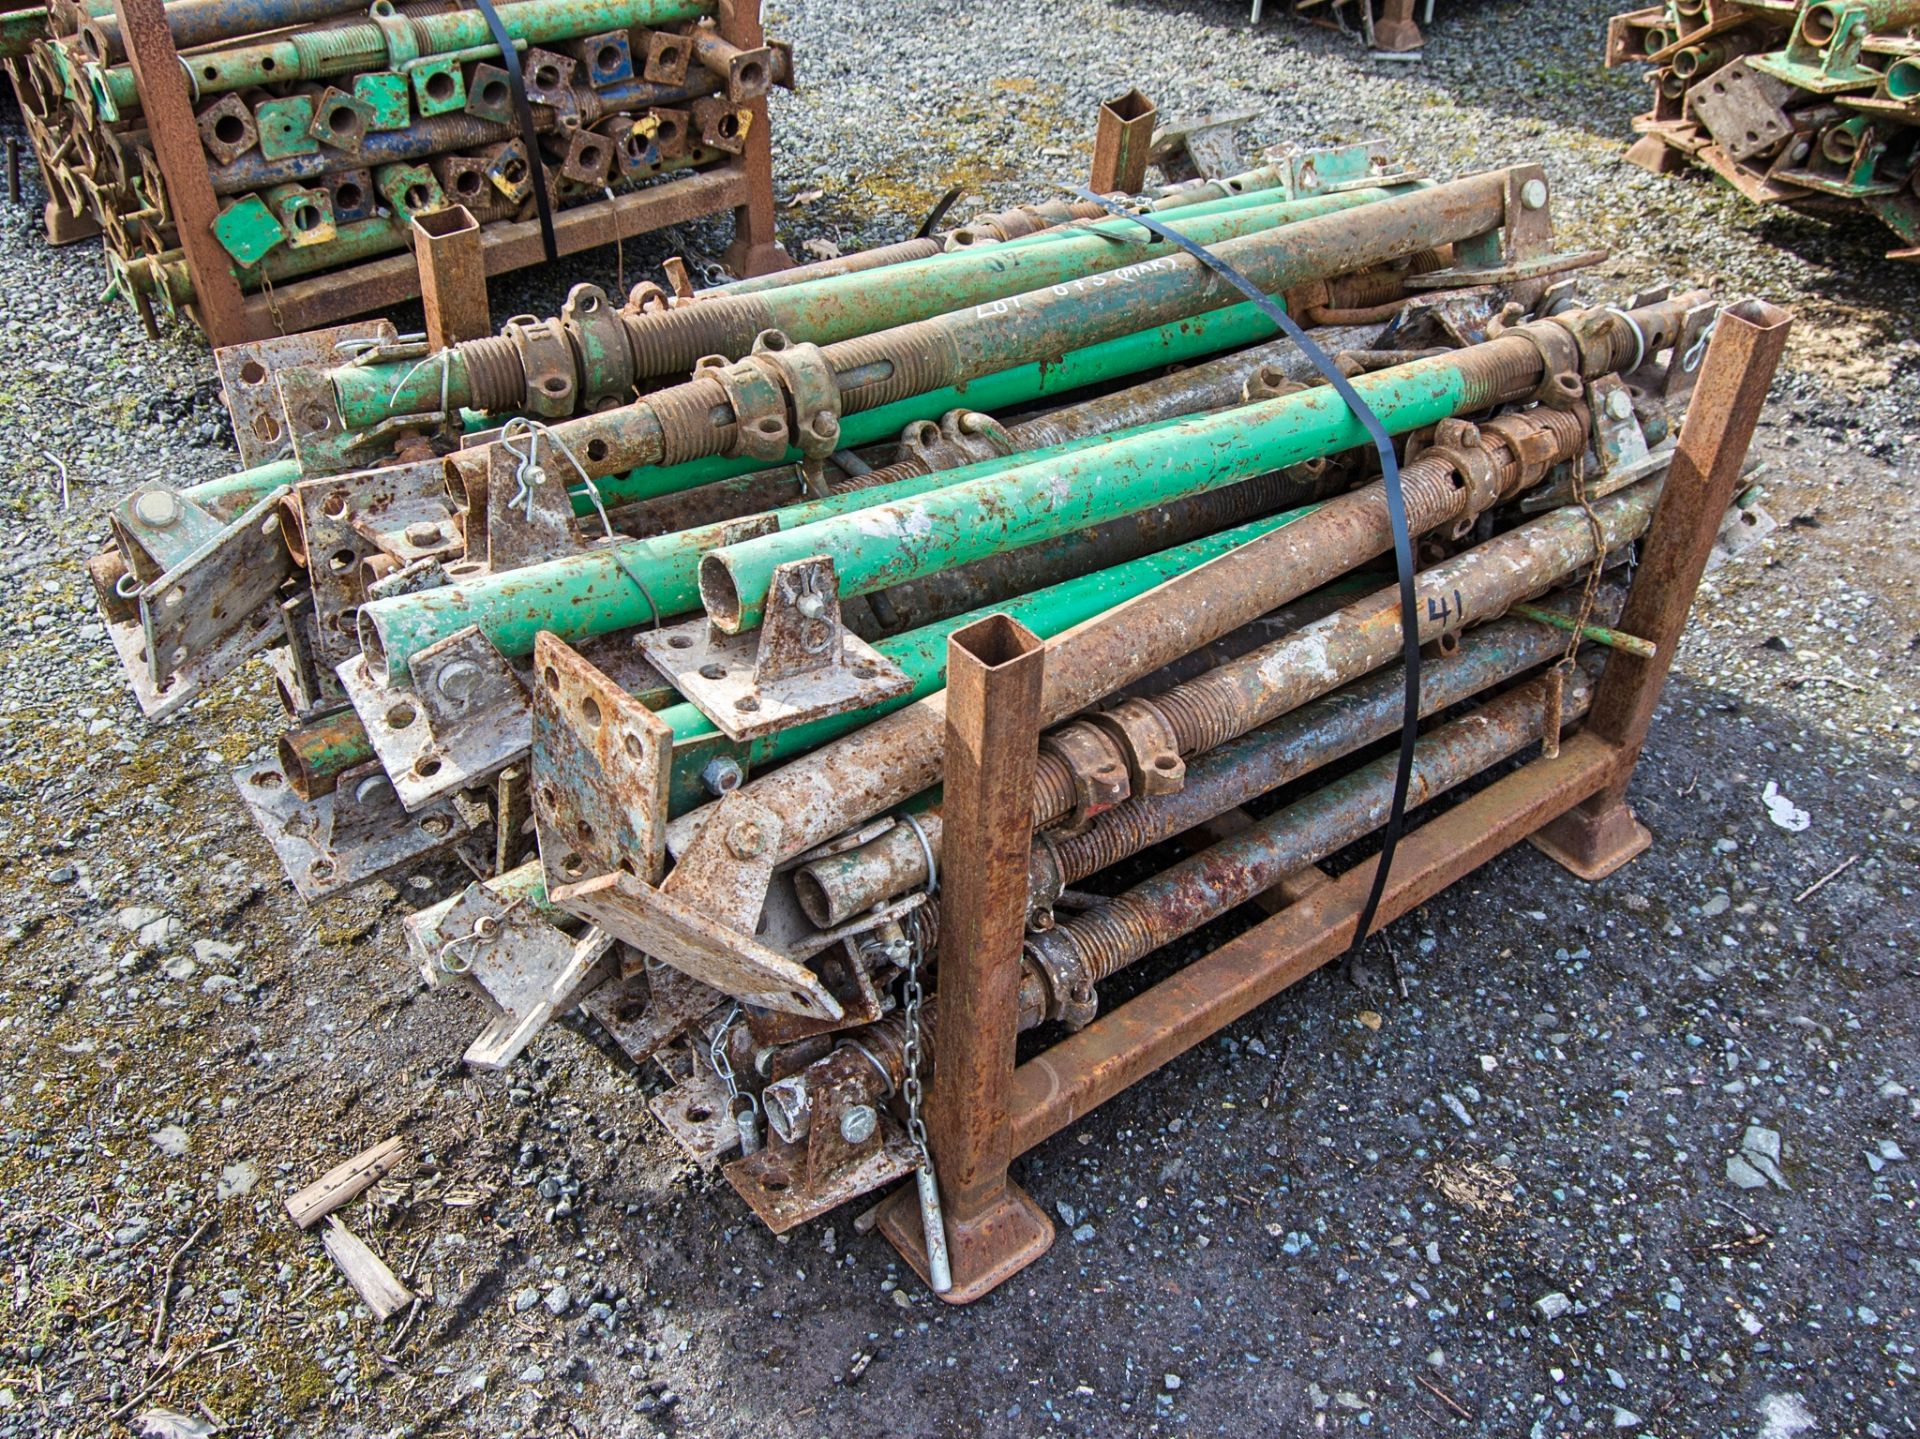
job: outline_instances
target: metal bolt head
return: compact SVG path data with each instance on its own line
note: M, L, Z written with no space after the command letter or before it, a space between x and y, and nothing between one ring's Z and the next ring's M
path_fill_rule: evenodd
M709 761L701 772L701 780L708 792L716 796L724 795L738 788L744 780L744 773L738 762L725 756Z
M436 546L442 542L444 536L440 525L430 521L422 521L409 525L405 532L405 538L409 544L422 548Z
M798 597L794 605L799 613L809 619L819 619L826 611L826 601L818 593L808 592Z
M871 1138L877 1128L877 1112L869 1105L854 1105L844 1112L840 1119L839 1130L842 1140L849 1144L860 1144Z
M1548 188L1546 182L1538 178L1528 180L1523 186L1520 195L1522 206L1528 210L1538 210L1548 202Z
M1610 395L1607 401L1607 410L1610 416L1618 420L1625 420L1633 414L1631 397L1624 390L1616 389Z
M178 498L170 492L162 489L151 489L141 493L134 501L134 513L142 523L152 527L164 529L174 524L180 518L181 508Z
M748 860L760 855L766 849L766 837L758 824L751 820L744 819L736 822L730 829L726 837L729 850L739 859Z

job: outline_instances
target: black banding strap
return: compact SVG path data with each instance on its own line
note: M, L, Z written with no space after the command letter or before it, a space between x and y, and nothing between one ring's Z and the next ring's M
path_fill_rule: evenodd
M1235 286L1291 339L1332 387L1368 433L1379 456L1393 542L1400 595L1405 684L1397 770L1381 850L1369 894L1361 912L1352 943L1357 944L1369 935L1402 832L1418 733L1421 691L1419 621L1413 549L1398 465L1388 431L1327 354L1303 330L1282 307L1243 274L1192 239L1166 226L1151 214L1134 212L1083 187L1069 185L1061 187L1147 229L1153 234L1185 251Z
M917 230L914 238L923 239L931 237L938 226L952 207L966 192L966 186L957 184L948 188L929 212Z
M475 7L481 12L501 53L501 62L508 75L515 110L526 149L545 258L550 262L558 258L548 187L531 105L526 89L520 57L513 40L491 0L474 0Z

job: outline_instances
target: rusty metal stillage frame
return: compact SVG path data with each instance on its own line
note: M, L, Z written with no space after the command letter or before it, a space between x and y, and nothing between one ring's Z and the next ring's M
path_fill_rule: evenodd
M244 294L211 227L219 211L182 64L160 0L113 0L128 60L136 76L194 288L193 313L214 348L330 325L415 298L421 294L420 268L411 253L403 252L298 279L255 294ZM752 116L740 154L708 170L558 212L553 219L557 251L563 256L732 209L736 237L725 258L736 273L750 276L785 268L792 263L776 243L767 102L762 97L745 106ZM530 221L486 225L480 237L481 272L489 277L539 263L545 258L538 223ZM719 35L742 50L765 45L758 0L721 0L717 7Z
M991 796L1031 792L1033 721L1041 669L1035 663L1031 697L1019 681L996 686L991 656L962 649L956 636L952 657L942 889L955 927L940 940L942 1012L971 1018L937 1027L938 1061L930 1089L931 1149L948 1204L955 1262L954 1303L976 1299L1045 1251L1047 1244L1028 1214L1032 1203L1007 1177L1007 1163L1345 951L1373 878L1370 864L1297 891L1293 903L1002 1076L1014 1050L1019 949L1002 955L995 937L1021 930L1027 901L1024 847L1018 853L1016 882L1004 882L1006 837L977 828L963 839L954 826L959 811L976 821L994 812ZM1602 877L1640 852L1648 841L1627 805L1625 794L1721 518L1729 505L1790 325L1788 312L1755 299L1730 306L1719 318L1620 626L1654 645L1652 658L1614 650L1586 726L1551 759L1534 758L1403 838L1378 913L1382 925L1401 916L1525 838L1585 879ZM910 1188L887 1203L879 1227L924 1276L919 1220ZM967 1213L992 1215L1004 1230L969 1235ZM1018 815L1005 828L1024 846L1028 827Z

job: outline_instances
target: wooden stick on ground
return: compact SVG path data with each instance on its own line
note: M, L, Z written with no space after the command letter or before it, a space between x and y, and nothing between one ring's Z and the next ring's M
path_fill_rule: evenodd
M159 1347L169 1309L171 1294L179 1266L186 1253L213 1227L215 1220L209 1218L199 1226L175 1252L166 1266L162 1277L155 1320L149 1343L150 1351L156 1364L161 1358Z
M357 1196L397 1164L403 1149L401 1138L392 1137L335 1167L316 1182L290 1196L286 1202L289 1213L298 1227L305 1229Z
M377 1318L383 1321L412 1302L415 1297L376 1253L335 1218L329 1217L327 1230L322 1237L326 1251Z

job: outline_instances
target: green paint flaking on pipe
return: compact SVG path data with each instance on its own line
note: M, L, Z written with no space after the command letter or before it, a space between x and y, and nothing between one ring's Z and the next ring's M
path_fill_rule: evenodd
M751 296L752 313L742 316L740 339L747 342L762 329L779 329L794 343L830 343L1111 271L1175 251L1168 243L1134 243L1143 232L1129 221L1107 220L1065 230L1048 231L1007 244L972 247L922 260L767 290ZM443 363L424 367L412 362L342 366L332 371L335 396L343 422L351 431L370 428L393 416L437 411L443 403L461 407L473 399L462 350L454 346ZM1372 188L1293 201L1265 200L1207 215L1203 206L1181 216L1182 230L1200 243L1210 245L1379 202L1397 191ZM691 307L730 305L725 294Z
M847 417L842 428L843 444L852 447L884 442L915 421L932 420L957 407L991 412L1067 392L1099 382L1242 347L1272 337L1272 323L1251 304L1243 304L1073 351L1047 362L1028 364ZM629 504L764 470L764 460L713 455L674 466L646 466L595 482L604 500L611 505ZM181 491L184 497L220 512L225 505L237 514L279 486L303 479L296 460L287 459L243 470ZM576 516L589 516L594 510L583 485L572 496ZM501 417L463 414L464 429L488 429ZM801 452L789 450L785 463L798 463Z
M947 485L936 492L869 507L852 516L819 522L715 549L703 559L700 574L702 599L715 624L733 634L759 625L774 567L823 553L834 559L842 594L864 594L1218 487L1242 478L1364 445L1369 436L1331 387L1320 387L1218 414L1184 419L1074 455L1030 458L989 478ZM1448 355L1358 377L1353 386L1390 432L1402 433L1453 415L1470 402L1457 356Z
M569 640L624 629L699 608L699 559L741 521L734 519L508 571L500 575L376 600L360 607L359 631L372 673L389 685L405 679L413 656L433 643L476 623L503 655L529 654L543 629ZM951 470L911 477L886 485L809 500L770 512L781 525L805 525L854 513L864 508L991 475L1009 466L1009 459L995 458ZM1171 419L1112 435L1087 436L1031 455L1064 455L1097 448L1119 438L1178 423ZM636 576L645 587L644 596L633 582Z

